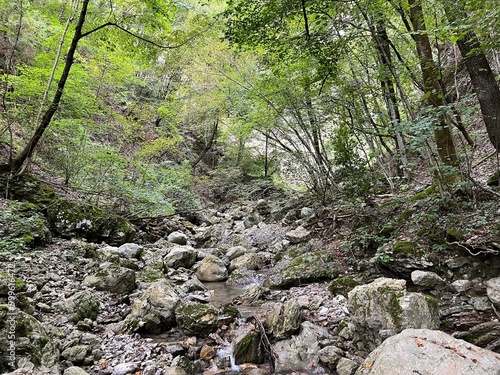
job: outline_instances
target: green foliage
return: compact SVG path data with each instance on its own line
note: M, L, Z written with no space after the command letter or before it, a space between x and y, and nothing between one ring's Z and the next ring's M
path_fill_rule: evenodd
M0 243L1 255L17 253L26 251L30 248L48 243L52 239L45 220L39 213L39 209L36 205L29 203L23 203L15 201L2 201L0 203Z

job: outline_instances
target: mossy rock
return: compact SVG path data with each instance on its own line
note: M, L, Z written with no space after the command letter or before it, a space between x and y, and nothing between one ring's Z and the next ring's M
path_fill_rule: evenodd
M50 226L54 233L64 238L84 238L91 242L99 242L104 241L110 244L120 244L131 240L135 232L133 227L129 222L113 213L91 204L84 202L74 201L63 198L57 198L47 210L47 215Z
M334 295L339 295L339 294L344 296L347 297L348 293L357 286L362 284L361 283L351 278L345 277L341 277L343 278L338 278L332 281L329 285L329 289L333 296Z
M10 179L8 179L6 175L0 175L0 190L7 193L7 198L14 200L25 201L30 202L39 206L44 207L51 203L56 197L54 190L44 183L39 180L35 177L29 174L23 174L21 175L17 175Z
M410 201L416 201L424 199L434 195L438 193L438 189L436 185L432 185L420 192L411 197L410 196Z
M416 247L414 243L410 241L398 241L393 244L393 252L395 255L404 254L415 254L416 252Z
M488 178L487 183L488 186L500 186L500 171L496 171L493 175Z
M175 311L175 317L178 325L184 333L196 335L202 337L206 337L217 330L220 317L228 318L232 320L235 316L231 316L234 311L227 310L221 311L216 307L211 304L193 303L189 303L181 304Z

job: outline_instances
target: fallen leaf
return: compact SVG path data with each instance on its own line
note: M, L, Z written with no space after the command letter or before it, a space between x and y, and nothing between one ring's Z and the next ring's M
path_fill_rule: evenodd
M369 362L365 363L365 368L371 368L373 364L372 362Z

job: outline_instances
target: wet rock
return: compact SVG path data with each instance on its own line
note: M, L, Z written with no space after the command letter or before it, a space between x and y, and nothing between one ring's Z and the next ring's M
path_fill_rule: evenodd
M369 284L355 287L348 295L348 306L352 320L360 337L360 341L371 351L386 338L408 328L427 328L434 329L439 327L439 320L437 311L438 305L436 300L432 297L417 293L406 293L406 280L400 280L384 278L379 278Z
M69 314L69 320L74 322L78 322L87 319L95 320L97 318L99 311L99 304L96 298L90 291L85 290L76 293L65 301L65 309Z
M332 251L317 251L312 253L307 253L301 254L292 259L286 257L280 260L270 271L268 280L271 287L276 288L282 288L305 283L328 279L332 279L338 276L342 270Z
M237 309L229 307L227 307L220 309L211 304L189 302L180 305L175 311L175 317L178 325L185 334L190 334L205 337L216 331L219 325L226 324L233 320L238 314Z
M500 367L500 358L498 354L485 349L480 348L462 340L454 338L444 332L425 329L408 329L395 336L389 338L371 353L357 371L356 375L393 375L396 363L398 373L405 374L419 373L424 374L486 375L497 374Z
M174 246L169 252L163 259L164 269L172 268L176 269L182 267L188 269L192 267L196 263L197 251L193 248L189 246Z
M100 270L93 275L88 276L84 279L84 283L101 291L107 291L118 294L133 291L136 287L136 276L133 270L115 265L111 263L105 263L100 266Z
M228 277L228 271L223 261L217 257L213 255L207 255L199 264L196 273L197 278L201 281L225 281Z
M321 366L318 365L319 361L319 355L320 347L319 342L331 338L330 334L323 328L308 322L304 322L301 326L301 333L288 340L280 341L273 345L273 349L280 360L276 364L276 369L277 373L287 373L294 371L305 373L314 373L321 370Z
M168 235L167 240L172 243L180 245L186 245L188 241L187 236L183 233L178 231L174 231Z
M433 272L416 270L411 273L411 279L414 284L420 287L427 289L441 289L445 286L445 282L440 276Z
M260 332L254 331L248 331L241 334L235 337L233 341L234 349L233 349L235 364L238 365L244 363L252 363L259 364L264 363L265 357L264 359L265 351L262 342L262 338Z
M284 303L276 303L272 309L265 315L266 333L273 338L277 340L281 340L289 338L289 337L300 329L301 317L300 304L295 300L291 300Z
M287 239L290 243L295 244L308 241L310 238L311 234L312 233L301 226L300 226L295 229L287 232L285 235L286 241Z
M487 289L487 295L488 297L495 306L496 308L500 308L500 277L488 280L486 283Z

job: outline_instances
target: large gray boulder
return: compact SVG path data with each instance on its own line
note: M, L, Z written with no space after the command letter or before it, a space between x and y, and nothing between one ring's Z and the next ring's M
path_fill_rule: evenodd
M276 373L290 373L295 372L311 374L325 372L318 363L319 363L320 342L325 340L332 339L327 330L323 328L306 321L302 325L300 334L292 337L292 339L280 341L273 345L272 348L278 358L276 365Z
M271 287L278 288L282 288L301 284L302 283L336 278L341 273L342 269L338 261L332 251L318 251L310 253L304 253L292 258L286 257L280 260L271 270L269 276L269 282Z
M181 267L189 269L195 264L197 255L197 251L193 248L189 246L176 246L171 248L168 254L164 257L163 261L165 269L172 268L177 269Z
M217 257L213 255L207 255L199 264L196 273L196 277L201 281L208 281L206 282L215 281L225 281L228 277L228 271L223 261Z
M439 328L438 303L434 298L420 293L406 293L406 281L386 278L379 278L369 284L358 286L348 293L348 308L358 336L358 340L364 344L368 350L372 350L380 344L383 340L408 328L422 328L435 329Z
M358 369L355 375L379 375L412 374L441 375L445 374L462 375L498 375L500 371L500 355L473 345L465 341L453 337L443 332L424 329L407 329L397 335L389 338L385 341L368 356L363 364Z
M110 263L105 263L100 266L99 271L93 275L90 275L85 278L83 282L87 285L101 291L107 291L118 294L132 291L136 289L136 276L133 270Z
M487 295L490 300L495 306L495 307L500 308L500 277L488 280L486 283L487 289Z
M169 280L163 279L152 283L132 305L131 313L127 317L125 321L128 330L135 331L142 331L156 333L169 329L175 326L175 310L183 297L184 293L172 283Z

